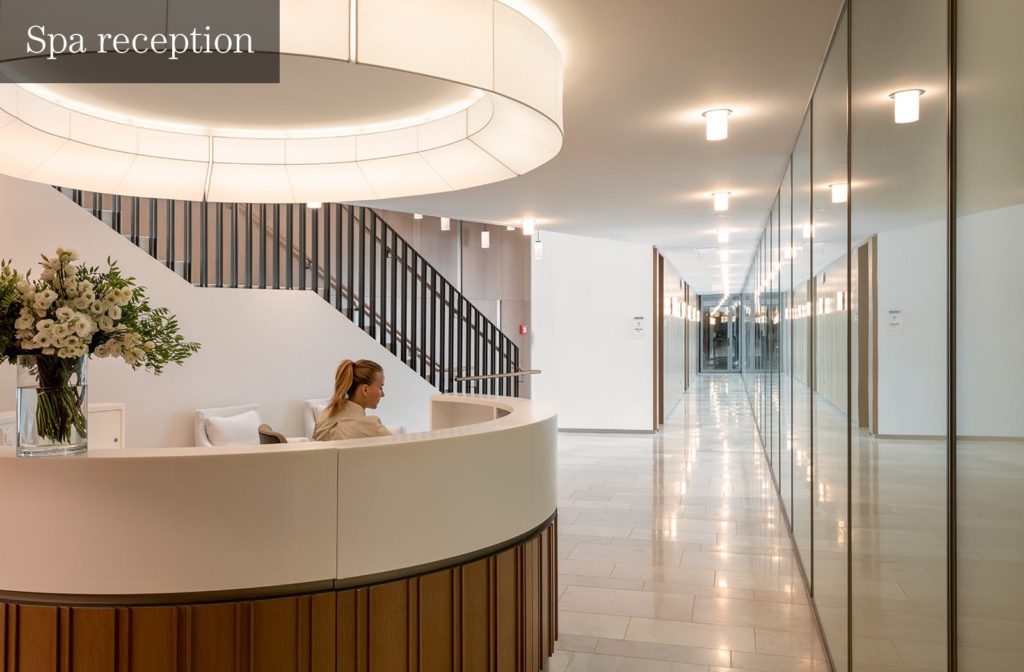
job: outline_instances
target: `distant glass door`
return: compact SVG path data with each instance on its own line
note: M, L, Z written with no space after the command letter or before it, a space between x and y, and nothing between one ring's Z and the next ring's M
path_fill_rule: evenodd
M706 295L700 297L701 320L701 371L736 372L740 370L739 350L740 310L739 300L719 295Z

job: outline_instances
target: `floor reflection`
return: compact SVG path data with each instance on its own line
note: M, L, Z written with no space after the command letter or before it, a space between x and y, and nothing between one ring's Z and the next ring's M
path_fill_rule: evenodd
M552 670L639 670L691 672L726 670L826 671L823 653L766 461L761 450L741 378L734 374L701 374L672 414L661 436L565 434L559 436L560 634Z

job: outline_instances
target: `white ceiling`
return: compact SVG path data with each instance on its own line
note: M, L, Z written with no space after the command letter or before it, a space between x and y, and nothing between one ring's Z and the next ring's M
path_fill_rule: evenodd
M547 27L561 47L565 58L565 143L556 159L521 177L469 190L376 202L386 208L495 223L515 223L526 217L537 218L539 229L619 239L658 246L697 292L710 293L722 290L716 228L723 223L731 229L730 291L738 291L785 169L841 6L841 0L581 0L507 0ZM706 142L701 111L722 107L734 109L727 141ZM720 219L712 212L710 192L732 191L730 211Z

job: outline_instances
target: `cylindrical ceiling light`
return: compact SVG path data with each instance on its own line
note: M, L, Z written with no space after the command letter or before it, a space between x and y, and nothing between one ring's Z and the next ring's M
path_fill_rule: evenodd
M729 230L723 227L718 230L718 242L723 244L729 242L730 238Z
M453 191L517 177L555 158L563 144L563 58L553 38L528 16L500 0L412 3L401 0L274 2L276 30L244 34L253 52L282 65L276 83L263 83L246 62L246 79L194 79L174 85L177 104L167 105L143 82L94 87L66 78L8 83L13 70L29 74L12 61L26 55L16 40L0 40L4 79L0 86L0 174L52 185L123 195L216 202L300 203L365 201ZM201 17L186 0L166 0L159 4L183 26ZM78 73L89 82L89 57L69 53L60 58L66 76ZM343 105L346 91L373 90L354 107ZM304 101L281 114L279 106L262 104L268 99ZM248 15L234 28L263 27L266 21ZM127 26L152 27L142 19ZM228 115L225 110L246 110L244 115ZM209 82L237 82L228 86L211 86ZM331 87L314 86L328 80Z
M909 89L891 93L890 97L894 99L894 118L896 124L912 123L919 120L920 106L920 96L924 94L924 90L920 89Z
M543 260L543 244L540 238L539 230L537 233L536 241L534 243L534 258L537 260Z
M729 207L729 197L731 192L724 191L722 192L714 192L712 193L714 205L714 211L726 211Z
M440 217L440 227L441 231L450 231L450 217Z
M805 222L802 226L802 239L810 239L812 235L812 226L810 222Z
M534 219L523 219L522 222L522 234L526 236L532 236L534 233L536 223Z
M718 141L728 138L728 118L732 111L731 109L715 109L704 112L702 116L706 119L706 139L709 141Z
M488 249L490 246L490 234L485 225L484 229L481 233L481 249Z
M831 202L837 204L846 203L848 199L848 185L844 183L829 184L831 191Z
M422 220L423 218L423 214L419 213L414 213L413 215L413 219L416 220Z
M306 205L307 205L307 208L312 209L320 209L322 206L322 202L318 201L308 201Z

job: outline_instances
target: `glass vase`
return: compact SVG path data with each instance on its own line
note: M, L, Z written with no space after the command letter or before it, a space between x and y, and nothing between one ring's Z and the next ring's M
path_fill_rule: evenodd
M19 355L17 359L17 413L18 427L17 456L67 455L85 452L87 448L87 402L86 357L62 358L50 355Z

